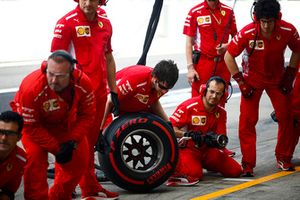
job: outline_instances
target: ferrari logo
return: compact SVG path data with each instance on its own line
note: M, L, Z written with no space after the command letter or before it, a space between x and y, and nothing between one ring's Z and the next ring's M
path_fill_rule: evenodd
M221 10L221 15L224 16L225 16L226 12L225 10Z
M206 116L192 116L192 125L200 126L204 126L206 123Z
M216 118L219 118L220 117L220 113L218 112L216 112L215 115Z
M103 23L100 21L99 20L98 25L101 29L103 27Z
M281 35L277 35L276 38L278 40L282 39L281 38Z
M10 163L8 163L6 167L7 172L8 171L11 171L13 167L14 166Z

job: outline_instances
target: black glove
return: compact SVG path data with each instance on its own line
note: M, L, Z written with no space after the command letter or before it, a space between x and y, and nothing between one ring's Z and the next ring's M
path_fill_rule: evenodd
M108 143L102 133L102 130L100 130L100 133L99 133L97 141L95 146L95 150L99 152L100 153L104 154L106 149L107 149L108 145Z
M118 116L119 116L119 106L120 106L118 98L118 94L112 91L110 91L111 97L112 102L114 106L112 110L112 114L113 113L115 117Z
M192 140L196 143L200 144L203 140L203 136L201 136L201 132L188 131L190 132L185 132L184 135L184 137L191 137Z
M296 75L297 73L297 69L292 67L287 66L285 70L285 72L280 82L280 84L279 86L282 93L286 95L287 94L288 94L292 91L293 87L293 83Z
M72 159L73 150L76 149L76 142L72 140L66 142L61 144L60 146L60 150L55 156L56 162L60 164L64 164L68 162Z

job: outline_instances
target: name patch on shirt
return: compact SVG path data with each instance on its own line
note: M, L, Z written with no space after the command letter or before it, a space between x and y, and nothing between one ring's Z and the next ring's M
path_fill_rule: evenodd
M77 37L90 37L91 35L90 26L77 26L75 27L76 31Z
M206 117L207 116L192 116L192 125L201 126L207 125L206 124L206 120L207 122Z
M212 24L211 23L211 16L209 15L205 16L201 16L197 17L197 21L198 25Z
M263 50L264 48L264 44L263 40L257 40L255 45L255 49L258 50ZM253 48L254 44L254 40L249 40L249 48Z

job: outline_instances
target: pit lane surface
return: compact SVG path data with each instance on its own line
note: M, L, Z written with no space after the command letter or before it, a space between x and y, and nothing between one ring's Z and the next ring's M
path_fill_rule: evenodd
M300 170L297 166L296 172L289 173L287 172L281 173L276 167L274 149L276 144L277 124L270 119L269 115L273 109L267 96L264 94L260 103L260 120L257 126L257 165L255 169L255 177L248 178L226 179L215 173L209 172L205 172L204 178L197 185L190 187L167 187L163 185L146 194L138 194L126 191L116 186L110 182L102 182L102 185L107 189L120 193L120 199L138 200L142 199L146 200L155 199L163 200L176 199L217 199L299 199L300 191ZM34 69L38 68L39 64L32 66L27 64L22 67L18 67L18 75L15 74L16 68L12 67L2 67L0 70L0 100L1 98L0 112L8 108L8 102L12 97L16 89L12 89L8 90L8 88L16 88L25 75ZM181 72L180 79L173 90L167 95L161 99L163 105L169 115L174 111L176 105L177 105L185 99L190 97L188 86L185 80L184 65L182 59L183 55L178 55L173 58L178 64ZM229 143L228 148L237 152L235 159L240 163L241 157L237 133L239 110L239 93L235 93L226 106L228 113L228 129ZM299 147L297 147L294 160L296 165L300 167L300 152ZM23 182L16 196L16 200L22 200L23 199ZM156 62L159 58L151 58L149 65ZM122 67L133 63L128 61L124 60ZM50 186L54 180L49 179ZM81 191L77 188L78 196ZM80 199L79 195L76 199ZM51 158L48 159L51 163Z

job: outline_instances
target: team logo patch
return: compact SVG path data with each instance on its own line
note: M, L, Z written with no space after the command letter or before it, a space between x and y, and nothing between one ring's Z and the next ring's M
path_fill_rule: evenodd
M7 171L11 171L13 167L13 164L9 163L8 163L6 167L6 168Z
M276 38L278 40L282 39L281 38L281 35L277 35Z
M54 111L60 109L60 107L58 103L58 100L56 99L51 99L49 100L44 102L43 104L43 108L45 112Z
M75 29L76 29L77 37L89 37L91 36L90 27L91 26L76 26Z
M224 16L225 16L226 12L225 10L221 10L221 15Z
M208 16L201 16L197 17L197 21L198 25L211 24L211 16L207 15Z
M103 23L100 21L99 20L98 25L101 29L103 27Z
M192 116L192 125L203 126L206 124L206 116Z
M254 44L254 40L249 40L249 48L251 48L252 50L253 47L257 50L263 50L264 48L264 44L263 40L258 40L257 39L256 44ZM254 46L255 45L255 48Z
M147 104L149 100L149 95L146 95L140 94L139 93L134 96L142 103L145 104Z
M218 118L220 117L220 113L219 112L215 112L215 117Z

